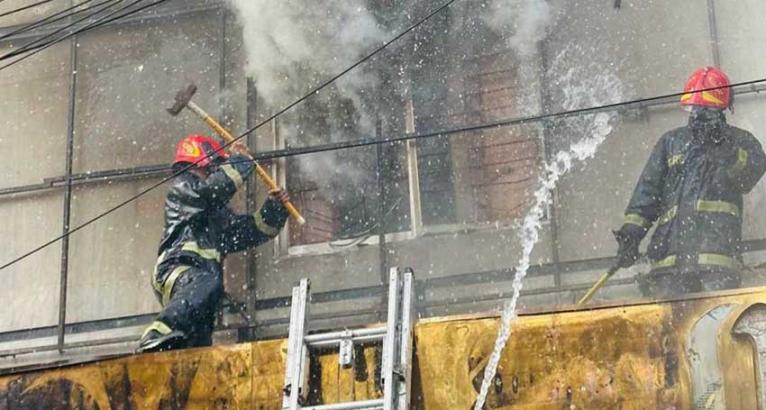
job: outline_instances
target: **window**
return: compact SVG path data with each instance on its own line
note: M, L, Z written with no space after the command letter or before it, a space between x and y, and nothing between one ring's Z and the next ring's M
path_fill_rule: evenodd
M289 245L301 245L329 242L332 247L342 247L378 233L381 228L386 233L403 231L409 229L406 158L403 154L403 144L384 145L325 152L286 158L286 183L296 204L306 216L307 224L302 227L290 224ZM286 147L325 144L331 142L355 140L367 132L380 134L389 128L376 119L364 118L353 102L332 90L320 98L312 98L284 121L288 125L280 128L277 139Z
M382 232L416 234L420 226L437 230L447 227L512 221L524 212L536 179L541 157L541 146L536 127L508 127L483 132L422 139L407 143L388 144L290 157L283 162L284 179L296 204L306 214L307 226L289 225L289 246L321 244L334 248L356 245L378 234L382 222ZM405 123L412 123L410 131L419 134L510 118L520 113L515 91L520 86L512 51L500 46L482 51L470 58L460 58L460 48L465 45L453 36L436 35L453 29L450 14L434 16L414 38L409 46L418 49L417 59L399 50L399 59L389 56L393 64L377 64L375 75L381 78L394 77L403 71L410 87L404 91L384 81L364 91L377 98L352 100L335 88L314 96L279 121L275 138L277 148L317 146L333 142L357 140L377 135L399 136L407 132ZM379 118L383 119L375 128L371 124Z
M541 151L537 131L530 127L508 127L461 135L421 140L417 143L423 219L425 225L472 224L499 221L511 221L523 212L535 180L541 157ZM484 27L481 20L455 14L438 17L416 39L424 61L413 66L413 96L416 120L416 130L419 134L518 117L522 111L516 94L520 87L514 55L497 37ZM491 39L485 43L477 42L472 36ZM450 31L459 32L451 35L438 35Z

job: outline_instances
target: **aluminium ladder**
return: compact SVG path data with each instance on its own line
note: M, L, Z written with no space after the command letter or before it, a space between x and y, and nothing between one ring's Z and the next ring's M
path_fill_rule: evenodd
M402 274L398 267L390 268L388 300L388 312L386 325L375 327L307 335L310 294L310 284L308 279L303 279L293 288L282 410L352 410L356 409L395 410L407 410L410 404L413 315L413 272L407 268ZM302 406L308 391L309 348L339 347L339 364L345 368L350 367L353 361L354 343L369 343L382 341L383 347L381 371L381 381L383 389L383 397L379 399L311 406Z

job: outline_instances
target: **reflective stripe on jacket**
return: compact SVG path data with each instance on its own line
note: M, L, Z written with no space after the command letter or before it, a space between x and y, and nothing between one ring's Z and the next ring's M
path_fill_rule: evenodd
M220 270L222 261L226 254L239 251L265 242L277 235L287 219L288 214L280 202L268 199L254 215L238 215L228 208L227 204L253 170L255 164L244 156L234 155L230 157L230 163L220 166L204 180L189 171L177 176L171 186L165 202L165 226L159 248L159 255L154 277L155 287L162 286L174 267L180 265L187 265L216 270Z
M748 132L726 124L722 131L723 137L719 143L700 141L692 137L689 127L682 127L668 132L658 141L643 171L626 210L625 223L639 225L647 230L653 225L657 226L648 248L647 253L655 269L667 269L685 266L708 266L735 269L741 237L743 195L752 189L766 170L766 157L760 143Z

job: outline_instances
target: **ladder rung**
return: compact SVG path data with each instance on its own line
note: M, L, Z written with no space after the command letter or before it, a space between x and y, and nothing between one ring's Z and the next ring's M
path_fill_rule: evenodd
M411 269L402 274L396 266L390 270L388 293L387 319L385 325L380 326L307 335L310 294L308 279L302 279L299 285L293 288L289 335L282 410L405 410L410 407L410 383L412 347L413 303L413 282ZM300 399L307 400L309 372L311 368L309 353L309 348L337 348L340 352L338 365L343 367L353 364L353 344L382 342L382 354L380 372L380 378L383 383L383 396L379 399L310 406L300 406Z
M342 410L381 409L383 408L384 400L382 399L378 399L374 400L370 400L351 402L331 404L307 407L301 407L301 410Z
M349 331L339 331L320 334L308 335L304 338L304 342L311 347L328 347L336 345L339 345L340 341L344 339L350 338L355 342L367 342L381 340L385 337L386 331L386 327L378 327L372 328L357 329Z

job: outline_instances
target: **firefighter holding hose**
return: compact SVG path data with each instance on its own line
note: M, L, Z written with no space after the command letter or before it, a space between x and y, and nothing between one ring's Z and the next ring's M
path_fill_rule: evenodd
M652 152L626 209L624 223L616 233L618 245L618 267L632 266L638 258L640 242L653 225L657 227L648 246L647 255L652 265L650 273L639 277L639 286L644 296L665 297L694 292L729 289L739 287L741 283L739 256L743 215L743 195L751 191L766 170L766 157L760 143L750 132L727 124L724 109L731 108L732 96L729 79L723 71L714 67L705 67L693 72L686 85L680 104L690 111L687 125L670 131L661 137Z

